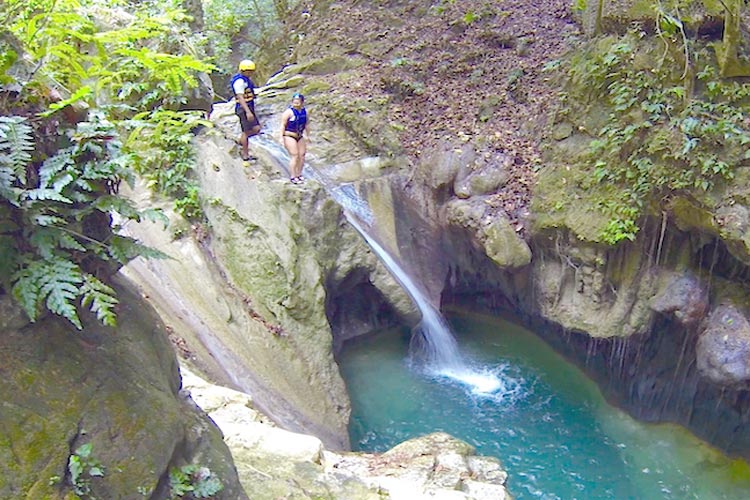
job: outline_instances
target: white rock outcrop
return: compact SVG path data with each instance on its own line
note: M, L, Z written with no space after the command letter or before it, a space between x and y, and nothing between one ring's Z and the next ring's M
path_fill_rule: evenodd
M478 456L472 446L445 433L435 433L407 441L382 454L328 451L317 437L282 430L252 407L252 398L246 394L210 384L182 367L183 386L197 404L206 411L224 433L224 439L232 452L241 482L249 497L255 500L300 499L383 500L504 500L512 498L505 488L507 476L498 459Z

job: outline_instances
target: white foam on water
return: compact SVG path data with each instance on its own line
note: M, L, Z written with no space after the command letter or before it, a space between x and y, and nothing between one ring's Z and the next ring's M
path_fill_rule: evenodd
M436 375L446 377L454 380L468 387L471 393L479 395L486 394L492 394L502 389L504 385L500 378L496 375L486 370L482 371L466 370L457 370L449 368L447 369L439 369L435 371Z
M431 367L424 367L424 375L443 381L454 382L464 389L468 395L480 401L487 400L506 406L512 406L518 401L526 397L528 393L523 380L506 373L510 365L497 365L492 367L474 366L460 369Z

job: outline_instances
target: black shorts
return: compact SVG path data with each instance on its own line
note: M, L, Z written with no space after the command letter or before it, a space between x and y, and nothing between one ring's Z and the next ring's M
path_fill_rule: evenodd
M302 134L289 131L284 131L283 135L286 137L289 137L294 139L298 142L303 139L303 138Z
M244 110L241 107L236 113L240 121L242 131L247 133L252 131L255 127L260 127L260 124L258 120L253 109L250 110L253 112L253 119L249 121Z

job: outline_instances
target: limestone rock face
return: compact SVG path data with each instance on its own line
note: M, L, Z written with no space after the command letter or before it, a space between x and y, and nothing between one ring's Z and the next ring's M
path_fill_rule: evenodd
M497 459L475 455L473 446L443 433L436 433L407 441L382 454L354 453L337 453L326 450L320 440L312 436L294 433L276 427L251 407L252 403L250 396L207 383L183 368L185 386L199 406L203 407L222 430L227 444L231 450L245 491L253 500L275 500L279 498L316 498L334 500L420 500L424 499L467 500L503 500L512 498L505 488L507 474Z
M736 306L729 304L721 304L713 310L708 319L706 327L700 336L697 345L697 366L701 373L715 383L730 386L746 385L750 380L750 366L747 361L750 357L750 323L745 315Z
M553 239L538 238L532 242L536 256L533 266L535 290L530 307L539 311L541 315L571 330L585 332L593 337L623 337L647 331L653 312L649 305L649 298L653 295L656 284L655 276L644 272L644 255L636 251L612 256L595 245L589 245L571 238L558 236ZM618 269L616 274L609 269Z
M177 361L164 326L149 307L127 287L118 287L119 307L117 328L104 327L89 317L82 318L86 326L81 332L52 314L30 325L6 324L0 331L0 401L0 469L0 498L69 498L73 488L68 461L83 444L92 446L87 459L98 461L105 469L101 477L87 477L90 466L84 465L84 475L78 479L78 488L90 488L91 498L168 498L169 469L190 464L208 468L225 486L217 499L247 499L239 484L232 459L218 429L192 401L181 393Z
M506 218L500 215L493 217L485 216L485 206L482 200L470 201L455 199L446 204L446 220L448 224L452 224L464 228L471 228L477 245L501 268L516 269L531 263L531 251L527 243L519 236Z
M175 257L170 261L133 262L122 271L135 280L181 338L187 343L186 356L192 357L212 379L254 395L256 403L285 428L316 435L331 449L348 448L349 399L332 354L344 339L336 334L356 323L338 297L365 297L357 302L366 318L387 309L392 317L409 315L414 309L408 297L345 218L342 209L324 189L334 183L323 168L306 170L307 182L302 188L289 183L286 172L287 162L279 152L280 145L264 134L251 141L251 151L259 158L251 167L242 167L234 138L238 131L232 103L215 104L211 119L216 126L197 135L198 161L196 172L204 199L208 231L203 227L188 228L168 205L150 196L140 185L130 196L141 206L161 206L173 221L169 232L148 223L128 225L130 235ZM265 97L264 126L287 104L267 104L275 98ZM379 325L365 322L352 331L364 334ZM372 167L371 162L360 164L365 171Z

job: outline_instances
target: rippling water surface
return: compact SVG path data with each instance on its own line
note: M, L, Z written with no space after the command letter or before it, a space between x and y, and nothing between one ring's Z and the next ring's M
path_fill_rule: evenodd
M352 401L353 411L350 429L353 448L363 451L384 451L406 439L436 431L444 431L475 445L480 454L499 457L509 473L508 488L517 499L670 499L731 500L750 499L750 466L743 461L727 459L676 426L641 424L604 402L595 385L528 331L505 321L475 316L454 316L449 319L464 358L471 364L472 380L463 380L414 368L407 362L408 332L393 330L349 343L339 359Z

